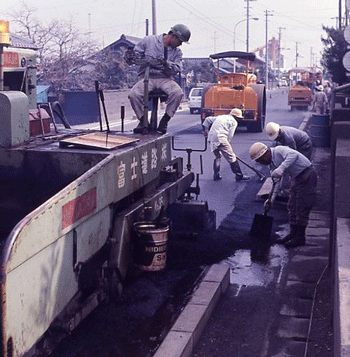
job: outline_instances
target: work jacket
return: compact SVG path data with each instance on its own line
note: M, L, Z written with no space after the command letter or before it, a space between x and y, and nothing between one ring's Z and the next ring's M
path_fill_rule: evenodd
M304 152L309 150L312 146L312 142L308 134L305 132L296 128L287 126L280 126L281 132L276 140L277 143L291 148L300 152Z
M164 34L159 35L153 35L144 37L134 48L134 51L140 54L141 58L150 61L152 64L150 70L150 78L173 78L173 76L182 71L182 51L178 47L174 48L170 47L164 47L163 38ZM139 71L139 76L143 76L145 72L146 64L140 66ZM154 60L159 60L158 62Z
M297 177L300 174L306 169L312 166L312 164L309 159L308 159L302 154L297 151L286 146L279 146L271 148L272 159L269 167L271 172L278 168L282 169L282 171L288 174L293 178Z
M208 136L208 141L211 146L211 150L213 151L218 148L220 144L224 141L230 142L233 137L238 124L234 117L229 114L225 115L218 115L211 125ZM208 121L210 120L212 119L208 119Z

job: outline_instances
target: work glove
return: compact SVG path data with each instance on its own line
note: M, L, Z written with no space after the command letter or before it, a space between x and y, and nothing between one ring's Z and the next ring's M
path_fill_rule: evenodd
M283 176L284 170L281 168L279 167L277 168L273 171L272 171L271 175L272 179L276 179L276 180L281 178Z

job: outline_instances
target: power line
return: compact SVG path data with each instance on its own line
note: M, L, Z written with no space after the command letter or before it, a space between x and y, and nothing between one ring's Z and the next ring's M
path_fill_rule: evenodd
M212 20L211 18L203 14L196 9L185 1L184 0L181 4L178 0L174 0L172 1L184 8L199 19L204 22L210 25L224 33L228 35L232 36L232 31L226 28ZM184 3L190 8L186 8L183 3Z

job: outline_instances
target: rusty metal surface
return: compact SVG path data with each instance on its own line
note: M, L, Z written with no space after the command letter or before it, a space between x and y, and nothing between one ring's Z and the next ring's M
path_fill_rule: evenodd
M137 138L133 138L120 135L112 133L104 132L93 132L95 133L86 134L60 140L60 146L63 147L72 146L70 147L91 148L96 148L108 150L119 148L126 146L132 143L138 142L140 140Z

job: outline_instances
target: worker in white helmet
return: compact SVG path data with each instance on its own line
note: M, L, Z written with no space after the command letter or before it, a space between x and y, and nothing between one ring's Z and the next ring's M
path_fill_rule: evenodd
M221 179L220 171L221 157L222 155L230 165L232 171L235 175L237 181L241 181L250 180L249 176L243 174L232 147L230 143L233 137L238 124L236 119L243 118L242 111L237 108L233 108L230 113L226 115L212 116L206 118L203 123L203 133L208 139L211 149L215 156L213 167L214 173L213 179L216 181Z
M304 245L306 240L305 236L305 232L311 210L316 201L316 195L317 175L309 159L297 151L286 146L279 146L271 148L267 147L264 143L258 142L251 146L249 153L252 160L264 165L268 165L270 169L272 179L280 179L284 173L288 173L292 177L290 193L288 204L288 212L290 228L290 233L285 237L277 240L277 243L285 244L286 247L295 247ZM268 208L271 206L271 201L267 200L264 205Z
M265 131L271 140L275 140L278 145L288 146L289 147L300 152L310 160L311 160L312 150L313 149L312 142L308 134L305 132L296 128L288 126L281 126L277 123L273 122L269 122L266 126Z

